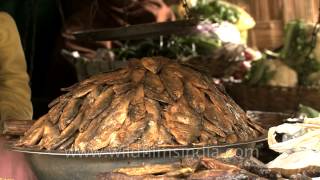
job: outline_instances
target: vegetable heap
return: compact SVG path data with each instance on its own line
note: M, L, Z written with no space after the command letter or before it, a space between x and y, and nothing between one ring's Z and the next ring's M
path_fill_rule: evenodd
M254 85L267 85L289 87L294 87L298 85L311 86L320 85L320 63L319 50L318 40L314 48L311 39L314 26L299 20L295 20L290 22L286 25L285 32L284 47L280 49L279 54L270 52L275 59L267 58L267 55L260 60L252 63L251 71L247 75L246 80L249 84Z
M175 58L184 59L201 55L212 55L215 49L221 48L223 46L223 42L214 34L212 25L215 23L220 23L225 21L234 24L236 24L239 29L248 29L253 26L252 21L247 20L247 13L243 10L226 2L218 0L211 1L199 0L194 7L191 7L191 13L192 17L196 17L205 20L205 24L200 24L205 27L199 30L199 34L190 36L180 37L175 36L161 37L158 39L148 39L141 41L131 41L121 42L120 48L114 50L118 60L126 60L132 58L140 58L146 56L163 56L171 58Z
M236 9L228 4L222 1L215 0L211 1L203 0L199 0L198 2L197 0L197 5L191 9L191 14L195 16L199 16L199 17L204 19L208 19L212 22L215 22L220 23L223 21L227 21L234 24L237 23L240 17L240 12Z

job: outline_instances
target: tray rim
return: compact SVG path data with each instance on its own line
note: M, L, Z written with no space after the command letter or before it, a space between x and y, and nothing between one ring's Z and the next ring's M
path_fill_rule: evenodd
M240 142L228 144L213 145L199 146L179 146L167 148L159 148L144 150L129 150L115 151L99 150L92 152L84 152L65 150L53 150L49 151L45 150L39 150L31 148L17 147L14 146L13 143L9 144L7 144L7 148L12 151L30 154L46 155L61 156L73 156L71 157L80 156L93 156L116 155L130 155L135 154L158 153L176 152L195 151L203 151L213 149L231 148L259 143L267 141L267 134L264 134L254 139L247 141Z

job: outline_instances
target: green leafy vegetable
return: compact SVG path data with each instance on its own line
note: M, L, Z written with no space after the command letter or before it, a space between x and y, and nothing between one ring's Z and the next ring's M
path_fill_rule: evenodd
M266 62L269 61L266 59L262 59L257 61L252 62L252 65L251 69L245 78L245 83L247 83L251 85L266 85L269 80L272 79L273 75L274 75L274 71L271 71L268 66Z
M300 104L299 107L299 114L305 116L309 118L315 118L320 117L320 112L310 107L306 106Z
M148 39L141 41L129 41L123 42L123 45L119 48L115 48L114 51L118 60L125 60L131 58L140 58L146 56L160 56L158 55L165 56L170 58L189 57L193 57L199 55L208 55L212 54L214 50L222 46L222 42L216 38L211 38L200 34L195 36L179 37L173 36L165 38L159 39Z
M311 52L312 48L310 32L309 33L310 29L308 29L304 22L299 20L289 22L286 26L285 33L285 40L283 49L281 51L280 56L284 61L286 63L291 67L298 73L299 81L299 85L308 85L307 77L314 72L320 71L320 63L316 61L316 59L311 55L308 54Z
M210 0L212 1L204 0L198 0L197 4L195 7L191 8L191 15L196 16L204 19L208 19L213 22L217 22L218 23L223 21L227 21L231 23L235 23L239 20L240 14L235 8L229 6L229 5L218 0Z

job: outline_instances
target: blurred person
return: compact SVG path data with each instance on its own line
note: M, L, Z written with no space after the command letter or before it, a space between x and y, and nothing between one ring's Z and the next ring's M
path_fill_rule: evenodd
M111 42L106 41L98 42L83 42L74 40L71 38L71 33L77 31L95 29L103 28L124 27L129 25L146 23L171 21L175 20L175 15L169 6L162 0L124 0L120 1L116 0L99 0L89 1L75 2L71 0L72 5L77 4L74 10L70 9L71 14L65 21L62 35L65 39L65 45L67 49L76 51L88 58L94 58L96 52L95 50L99 47L108 48L112 48Z
M36 178L29 166L23 154L6 150L4 146L5 142L5 138L1 136L3 129L3 121L13 119L22 120L31 120L33 111L31 101L31 94L29 86L29 78L27 73L26 62L19 35L15 22L11 16L4 12L0 12L0 179L11 180L34 180Z
M97 42L91 41L80 41L72 38L72 32L79 31L105 28L124 27L130 25L157 22L171 21L175 20L175 16L169 5L163 0L84 0L80 1L76 0L70 0L64 1L60 0L60 11L62 18L63 29L62 30L62 37L58 37L57 45L55 51L55 56L48 75L47 88L48 96L53 99L62 94L59 88L68 86L77 82L77 79L75 69L65 58L60 55L61 49L66 49L70 51L76 51L83 57L90 59L97 57L97 49L111 49L119 46L120 43L116 41L101 41Z

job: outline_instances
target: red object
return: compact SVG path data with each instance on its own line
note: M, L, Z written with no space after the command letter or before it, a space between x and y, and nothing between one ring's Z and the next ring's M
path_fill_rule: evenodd
M245 60L253 60L254 56L250 53L248 51L244 51L244 54Z
M4 139L0 137L0 179L11 180L37 180L37 178L32 171L23 154L21 153L9 151L4 148L4 144L5 140Z

